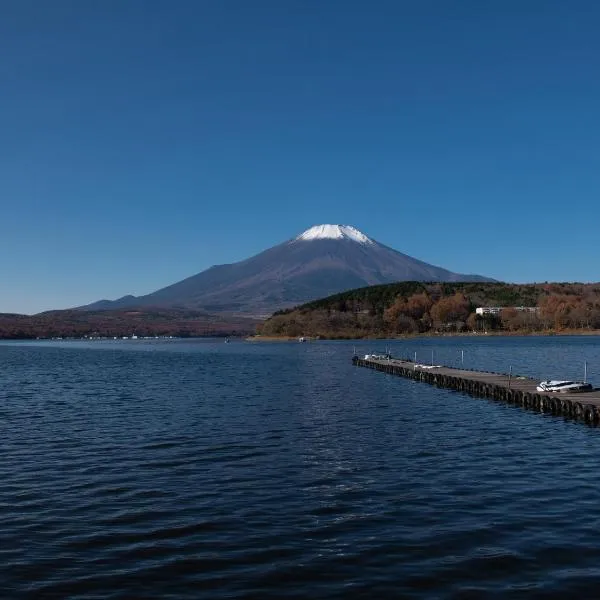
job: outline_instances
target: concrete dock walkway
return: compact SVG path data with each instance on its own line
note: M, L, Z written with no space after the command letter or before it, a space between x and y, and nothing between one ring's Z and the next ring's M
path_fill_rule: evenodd
M390 358L361 358L355 355L352 360L354 365L364 367L450 389L467 393L474 396L488 398L515 404L526 408L585 421L590 424L600 424L600 389L579 393L539 392L536 388L540 381L518 375L513 375L453 368L444 366L433 366L420 364L405 360Z

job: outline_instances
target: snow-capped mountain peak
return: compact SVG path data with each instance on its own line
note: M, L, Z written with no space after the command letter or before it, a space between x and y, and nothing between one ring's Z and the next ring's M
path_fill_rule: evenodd
M213 313L229 313L261 315L351 289L400 281L425 281L430 282L481 281L486 279L479 276L458 274L411 257L368 237L352 226L323 224L311 227L296 237L285 241L237 263L217 265L144 296L123 298L115 301L101 301L81 308L88 310L114 310L126 308L157 307L197 310Z
M359 230L349 225L324 224L311 227L296 237L294 241L308 241L322 239L346 239L363 244L373 244L374 242Z

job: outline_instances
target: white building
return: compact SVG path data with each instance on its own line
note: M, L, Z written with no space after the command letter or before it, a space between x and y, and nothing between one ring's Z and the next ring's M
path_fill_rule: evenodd
M477 307L476 310L476 314L481 315L499 315L501 310L504 308L502 307Z
M523 312L536 313L539 311L539 307L526 307L522 306L518 307L506 307L491 306L487 307L476 307L476 314L483 316L486 315L499 315L503 309L513 309L519 312Z

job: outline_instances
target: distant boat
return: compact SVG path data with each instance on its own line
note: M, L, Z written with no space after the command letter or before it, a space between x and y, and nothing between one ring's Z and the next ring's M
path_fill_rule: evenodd
M228 343L230 342L229 338L225 338L224 343Z
M306 338L302 336L298 338L298 342L306 342Z
M546 392L573 393L577 393L590 391L594 390L591 384L586 382L566 380L549 380L540 382L537 387L537 391Z

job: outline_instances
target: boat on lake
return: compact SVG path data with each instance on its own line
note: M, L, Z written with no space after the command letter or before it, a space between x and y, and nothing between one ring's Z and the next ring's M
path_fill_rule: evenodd
M591 391L593 390L593 386L589 383L580 381L564 380L549 380L540 382L537 387L537 391L546 392L573 393L577 393Z
M392 358L391 354L387 353L384 353L380 354L367 354L364 356L364 360L391 360Z

